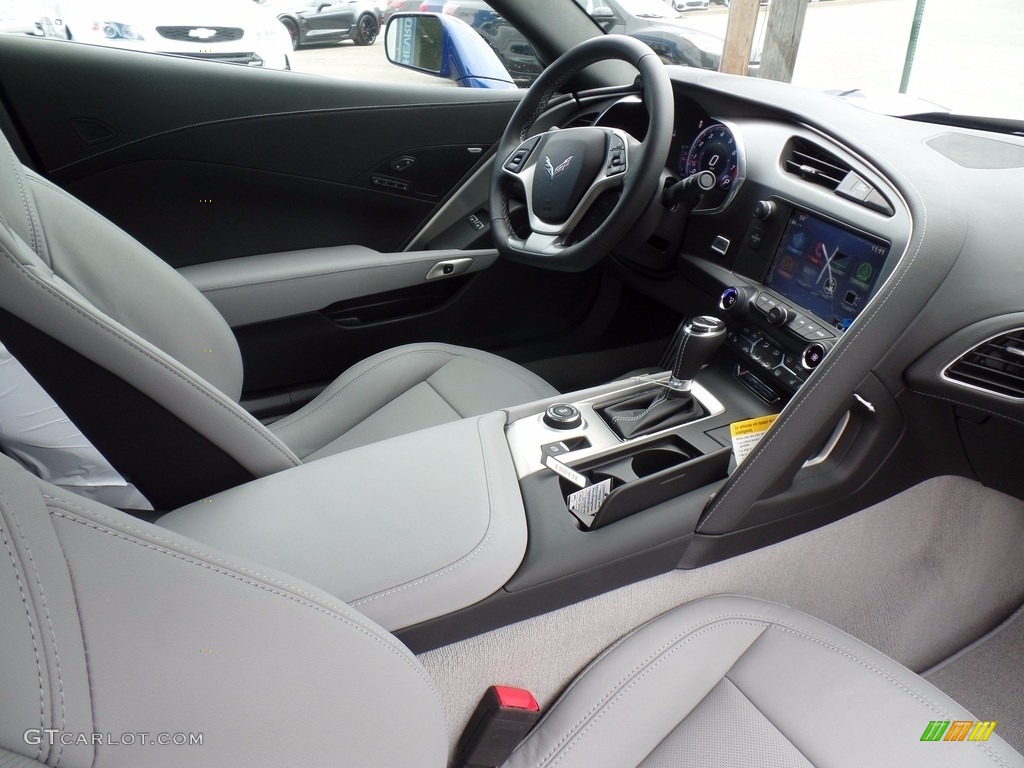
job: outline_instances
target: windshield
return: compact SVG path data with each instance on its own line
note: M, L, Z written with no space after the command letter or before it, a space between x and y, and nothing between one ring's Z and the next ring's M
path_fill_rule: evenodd
M1024 47L1024 0L812 0L807 6L791 80L792 84L833 92L880 111L913 113L944 109L964 114L1024 119L1024 68L1020 67ZM710 10L685 14L685 25L725 38L730 11L712 2ZM768 38L771 14L781 0L760 7L754 37L754 48L764 50L762 76L771 75ZM899 96L901 90L918 102Z

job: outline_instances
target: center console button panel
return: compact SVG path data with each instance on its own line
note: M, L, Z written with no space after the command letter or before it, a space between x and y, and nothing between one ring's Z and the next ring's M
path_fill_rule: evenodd
M753 368L761 371L761 378L765 378L793 393L806 379L811 372L801 365L802 350L787 349L765 332L750 323L739 328L729 330L727 336L727 344L745 361Z

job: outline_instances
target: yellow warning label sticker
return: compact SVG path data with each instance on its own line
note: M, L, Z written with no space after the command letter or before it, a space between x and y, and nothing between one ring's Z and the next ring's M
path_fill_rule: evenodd
M765 416L732 423L730 427L730 432L733 450L737 464L741 464L752 451L762 437L777 419L777 414Z

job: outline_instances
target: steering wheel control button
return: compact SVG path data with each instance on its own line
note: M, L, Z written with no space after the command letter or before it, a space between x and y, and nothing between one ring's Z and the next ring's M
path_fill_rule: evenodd
M550 406L546 409L543 420L546 425L552 428L565 430L578 428L582 423L582 416L578 408L570 404L558 403Z
M618 135L611 135L607 166L605 170L606 174L611 175L619 174L625 172L627 166L626 161L626 147L624 142Z
M802 363L805 369L812 370L819 366L831 347L827 342L813 342L806 347L802 354Z
M520 145L504 164L504 169L514 173L519 173L525 166L526 162L540 138L539 136L530 139Z

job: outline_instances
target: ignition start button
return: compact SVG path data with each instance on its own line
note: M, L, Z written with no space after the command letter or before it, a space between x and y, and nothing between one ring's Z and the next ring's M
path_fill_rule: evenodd
M576 407L568 404L559 403L551 405L547 408L543 418L545 424L550 427L557 429L572 429L580 426L582 422L581 412Z

